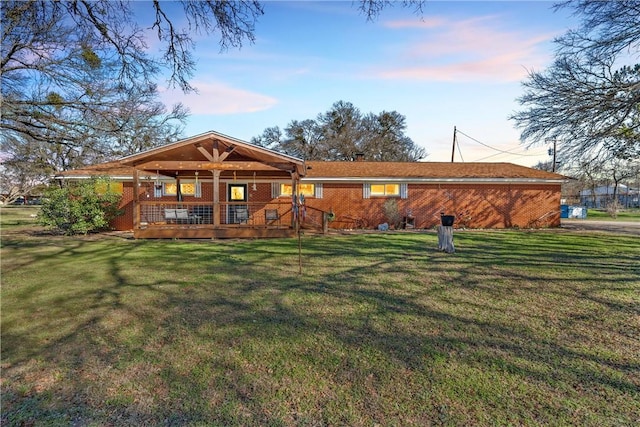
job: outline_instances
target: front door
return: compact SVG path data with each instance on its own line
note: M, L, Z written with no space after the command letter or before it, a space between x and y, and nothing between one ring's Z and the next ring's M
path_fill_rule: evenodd
M247 203L248 188L247 184L238 184L234 183L228 185L228 190L227 199L230 203L228 208L227 223L232 224L238 224L247 223L249 218L248 205L241 203L243 202Z

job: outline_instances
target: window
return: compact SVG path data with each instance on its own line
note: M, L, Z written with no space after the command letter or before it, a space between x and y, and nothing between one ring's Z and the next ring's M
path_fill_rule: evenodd
M371 196L400 196L400 184L371 184Z
M196 186L195 182L184 182L180 184L181 192L184 195L189 195L194 196L196 193Z
M315 184L307 183L300 183L298 187L298 192L306 197L315 197ZM279 196L292 196L292 184L280 183L280 189Z
M366 199L373 197L399 197L403 199L408 199L408 183L397 183L399 184L391 183L363 183L363 198Z
M96 193L102 195L107 193L111 193L122 194L123 192L123 182L113 181L98 181L95 187Z
M182 196L186 195L190 196L201 197L201 187L199 182L197 183L194 181L185 181L180 182L180 189ZM163 182L162 194L165 196L177 196L177 182Z
M168 196L173 196L177 195L177 183L163 183L163 195Z

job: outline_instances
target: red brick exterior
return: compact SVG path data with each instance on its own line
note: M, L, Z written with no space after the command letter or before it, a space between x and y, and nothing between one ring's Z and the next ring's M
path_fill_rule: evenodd
M560 225L560 206L561 184L409 184L407 199L396 198L399 214L403 216L413 216L415 228L432 228L440 223L440 214L456 215L454 227L477 228L508 228L555 227ZM329 224L331 228L375 228L380 224L390 222L385 213L385 197L363 198L363 184L358 184L323 183L323 198L306 197L306 217L317 224L321 223L321 211L335 213L335 220ZM117 230L131 230L133 226L133 194L131 182L125 182L121 207L125 212L112 223ZM252 183L248 184L250 202L271 202L271 184L262 182L257 184L257 191L252 190ZM212 182L202 182L202 197L185 196L183 201L213 201ZM144 183L141 187L140 199L175 203L175 197L153 198L153 189L149 188L149 198ZM226 201L227 182L220 182L220 201ZM280 198L281 202L289 198Z
M560 225L560 184L537 185L525 184L408 184L408 199L396 198L399 212L403 217L409 213L415 220L415 228L430 228L440 224L440 214L455 215L456 219L454 226L473 228L553 227ZM323 210L335 212L336 219L330 226L334 228L350 228L361 226L373 228L390 220L385 217L384 204L388 198L374 197L364 200L362 184L344 184L324 183L323 188L323 199L307 198L307 205Z

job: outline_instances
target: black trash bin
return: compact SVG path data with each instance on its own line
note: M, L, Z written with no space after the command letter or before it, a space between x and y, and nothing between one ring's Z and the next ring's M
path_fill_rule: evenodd
M454 220L455 220L455 216L453 215L441 215L441 222L443 226L453 226Z

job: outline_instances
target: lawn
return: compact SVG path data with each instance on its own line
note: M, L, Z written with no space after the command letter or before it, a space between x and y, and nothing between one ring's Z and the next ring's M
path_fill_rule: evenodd
M433 231L302 237L302 275L298 270L297 239L226 241L137 241L116 236L62 237L38 233L27 213L2 209L2 425L120 426L161 425L191 426L408 425L538 425L631 426L640 423L640 244L638 237L562 231L456 231L456 254L437 252L437 236Z
M587 212L587 220L591 219L594 220L624 221L640 221L640 209L623 209L618 212L615 219L606 210L600 209L596 209L590 208Z

